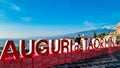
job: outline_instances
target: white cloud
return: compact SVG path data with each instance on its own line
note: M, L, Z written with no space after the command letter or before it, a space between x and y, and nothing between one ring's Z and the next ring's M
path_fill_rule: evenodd
M21 17L22 21L28 22L32 19L30 17Z
M18 6L14 4L10 4L10 8L17 11L21 11L21 8Z
M93 22L85 21L84 20L83 24L86 28L91 29L95 29L96 27L96 26Z
M7 6L5 7L16 11L21 11L21 8L17 5L12 2L10 1L12 0L0 0L0 3L2 3L2 6Z

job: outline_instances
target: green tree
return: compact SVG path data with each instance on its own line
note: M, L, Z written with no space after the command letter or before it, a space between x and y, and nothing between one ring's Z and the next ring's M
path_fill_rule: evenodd
M96 32L94 30L94 38L98 37L97 36Z
M108 33L109 34L111 32L109 28Z
M107 34L103 33L101 33L96 36L100 38L101 38L105 36Z

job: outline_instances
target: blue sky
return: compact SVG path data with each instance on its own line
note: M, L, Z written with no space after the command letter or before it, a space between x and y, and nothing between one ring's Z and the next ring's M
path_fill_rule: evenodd
M120 0L0 0L0 38L21 38L34 37L47 36L51 36L65 34L77 32L87 30L93 29L97 28L101 26L108 25L110 26L115 25L120 21L120 4L119 6Z

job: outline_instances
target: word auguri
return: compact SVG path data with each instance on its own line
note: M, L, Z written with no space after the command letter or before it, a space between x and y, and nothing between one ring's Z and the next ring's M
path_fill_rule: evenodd
M88 42L88 38L83 38L82 43L83 44L78 45L72 42L74 41L69 39L55 40L47 40L43 39L34 41L36 40L29 40L29 51L27 52L25 48L27 46L25 40L20 40L19 43L19 50L17 50L15 44L13 40L7 40L2 51L0 58L0 60L5 60L5 58L9 58L20 59L20 57L27 58L29 58L33 56L34 55L42 56L52 54L71 53L69 52L77 51L82 52L84 50L97 49L109 47L119 46L116 44L115 43L114 39L110 38L109 39L101 38L90 38ZM41 49L42 47L42 51Z

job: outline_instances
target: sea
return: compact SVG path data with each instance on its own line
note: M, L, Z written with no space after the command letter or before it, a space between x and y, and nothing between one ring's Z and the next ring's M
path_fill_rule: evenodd
M29 39L0 39L0 50L2 50L5 45L6 41L9 40L13 40L16 47L17 49L19 46L19 41L21 40L25 40L26 44L26 48L24 49L28 49L29 47Z

